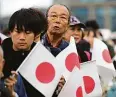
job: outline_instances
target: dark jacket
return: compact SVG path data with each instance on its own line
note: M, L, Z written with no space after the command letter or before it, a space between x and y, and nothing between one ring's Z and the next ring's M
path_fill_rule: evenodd
M2 44L3 52L4 50L4 55L5 63L3 71L5 77L8 77L11 73L10 74L11 70L16 70L20 65L29 53L31 51L14 51L12 47L13 45L11 38L8 38L4 40ZM33 48L35 44L34 42L31 48Z
M6 62L4 66L4 69L3 69L5 77L8 77L10 74L11 70L16 70L27 56L28 55L30 51L14 51L12 47L13 44L11 38L8 38L4 40L2 44L3 49L4 53L4 57ZM23 81L27 94L28 97L45 97L39 92L30 84L22 77L20 77L24 80ZM35 43L33 43L31 47L31 50L35 45Z

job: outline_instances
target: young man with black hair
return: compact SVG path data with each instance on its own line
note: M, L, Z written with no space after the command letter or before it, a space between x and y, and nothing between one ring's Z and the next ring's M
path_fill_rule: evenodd
M46 29L47 25L47 21L43 13L38 10L38 11L33 8L27 8L29 9L24 8L17 11L12 15L9 21L8 27L11 35L11 38L8 38L3 41L2 45L4 53L4 57L6 61L5 66L3 71L4 71L5 78L7 78L12 70L17 70L17 69L24 60L29 53L35 45L34 40L36 36ZM27 95L29 97L43 97L43 95L39 92L30 84L29 84L22 76L24 84L26 89Z

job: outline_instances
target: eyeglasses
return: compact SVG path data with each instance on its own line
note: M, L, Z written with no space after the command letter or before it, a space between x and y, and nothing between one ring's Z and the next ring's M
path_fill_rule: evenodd
M51 20L57 20L58 19L62 21L63 22L64 22L68 21L68 17L64 15L60 15L52 14L48 16Z

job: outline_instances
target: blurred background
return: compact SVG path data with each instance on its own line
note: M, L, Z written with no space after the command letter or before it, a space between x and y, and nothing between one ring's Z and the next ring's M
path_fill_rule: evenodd
M110 29L112 33L114 32L115 34L116 28L116 18L115 20L116 16L116 0L0 0L0 29L2 30L7 27L7 25L9 18L13 12L14 13L17 10L23 7L25 8L28 7L35 7L39 8L44 12L46 12L46 9L51 5L57 3L61 3L67 5L71 11L73 15L74 15L83 22L84 22L91 19L95 19L98 23L100 27L101 28L105 28Z

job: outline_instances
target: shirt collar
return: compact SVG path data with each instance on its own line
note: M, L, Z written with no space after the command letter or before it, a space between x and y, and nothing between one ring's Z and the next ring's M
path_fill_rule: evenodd
M48 44L52 46L53 48L53 45L51 43L49 38L47 34L46 33L46 37ZM62 41L61 39L54 48L58 48Z

